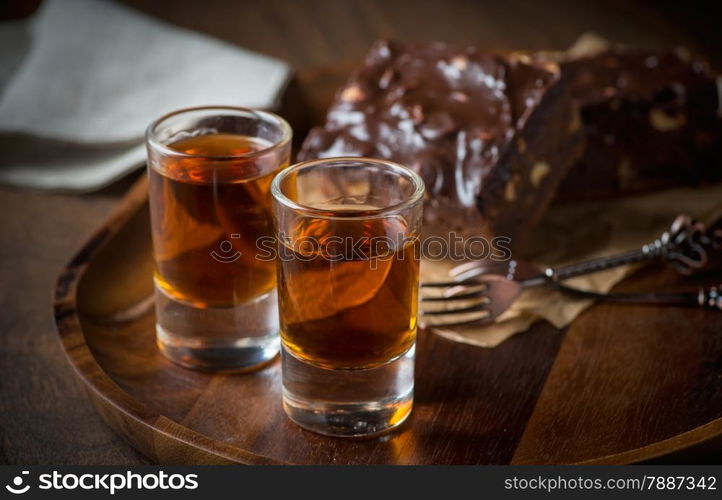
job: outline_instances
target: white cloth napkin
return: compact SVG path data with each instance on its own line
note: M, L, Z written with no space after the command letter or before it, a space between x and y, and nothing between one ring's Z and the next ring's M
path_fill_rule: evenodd
M112 2L97 0L45 0L39 12L26 23L0 23L0 92L0 182L29 186L83 191L102 187L142 164L145 158L143 135L149 122L167 112L183 107L220 104L267 108L275 107L290 74L289 67L281 61L236 47L201 34L170 26Z

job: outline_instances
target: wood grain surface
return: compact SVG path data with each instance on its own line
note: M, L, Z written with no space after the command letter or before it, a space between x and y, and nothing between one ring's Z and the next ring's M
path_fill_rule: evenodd
M722 388L718 382L722 353L722 313L694 309L609 305L593 306L567 329L557 330L542 322L491 350L455 343L421 330L418 339L414 412L399 430L381 437L357 440L330 438L302 430L287 418L281 406L280 361L251 374L217 375L188 371L171 363L156 349L152 293L152 264L146 178L141 178L115 214L82 247L58 279L55 298L55 316L64 349L97 408L109 424L151 460L163 463L428 464L625 463L664 458L722 441ZM648 269L619 286L628 290L703 286L722 281L722 271L684 280L673 272Z
M504 2L462 1L333 0L208 1L146 2L135 0L124 2L160 19L224 39L231 43L286 59L299 71L357 61L375 38L437 39L486 47L564 48L583 32L592 29L613 40L654 47L685 44L718 64L722 37L701 11L704 5L693 2L610 1L598 3L563 1L541 2L510 0ZM115 435L95 412L66 363L54 331L50 295L55 278L82 242L101 224L130 185L129 179L101 192L83 196L0 187L0 253L0 463L23 464L136 464L148 461ZM310 105L297 121L313 122L325 107L334 76L324 79L322 71L313 78L300 79L292 91ZM560 359L573 359L579 346L613 342L584 317L569 332L560 348ZM689 412L688 424L693 425L704 415L704 398L720 397L707 382L700 382L683 401L673 397L665 403ZM537 405L554 404L549 391L569 391L570 376L594 376L580 367L560 367L557 362L551 368L551 383L544 387ZM663 394L682 378L695 376L669 370L659 388L632 384L635 391ZM671 430L650 421L640 437L633 428L625 436L630 443L645 436L663 436ZM695 321L696 342L689 346L676 335L656 340L684 343L682 351L701 349L704 326ZM533 440L538 433L547 433L550 416L545 420L531 420L522 440ZM623 397L618 395L618 408L604 418L622 419L630 411ZM544 451L550 457L575 459L567 446ZM709 460L717 460L720 448L707 445L696 450ZM708 363L720 367L714 344L707 349ZM520 445L513 460L528 461L532 455ZM576 409L590 419L596 414L593 407ZM645 348L655 349L640 340L633 344L646 356ZM555 408L561 417L570 418L572 409ZM597 445L602 435L593 433L586 438ZM595 366L604 366L605 354L601 351ZM614 393L616 387L611 379L605 390ZM25 11L0 11L16 17ZM626 334L621 329L615 343ZM487 355L495 361L497 350ZM562 427L551 431L564 434Z

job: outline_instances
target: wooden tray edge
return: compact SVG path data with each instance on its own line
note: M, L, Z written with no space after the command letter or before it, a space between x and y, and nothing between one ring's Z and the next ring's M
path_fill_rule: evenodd
M267 465L284 463L271 458L254 454L231 445L214 441L199 433L167 418L134 398L115 383L98 364L85 340L77 310L76 295L78 285L91 260L147 200L148 184L147 178L144 174L130 189L107 220L75 254L61 272L56 281L53 297L54 318L61 346L70 365L83 384L95 408L108 425L125 440L144 455L157 463L190 465L223 464Z
M711 453L713 449L719 450L722 445L722 418L718 418L695 428L665 439L637 448L577 463L576 465L617 465L639 463L645 462L662 464L672 462L688 461L695 464L700 457Z

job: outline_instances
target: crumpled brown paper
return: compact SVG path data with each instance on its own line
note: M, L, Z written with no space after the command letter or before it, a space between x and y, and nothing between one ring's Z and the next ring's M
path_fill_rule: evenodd
M722 214L722 185L702 188L683 188L630 198L600 202L581 203L553 207L548 211L531 237L529 245L523 249L524 258L540 267L566 265L588 259L636 249L656 239L669 228L676 216L683 213L705 221ZM559 329L567 325L592 304L592 300L571 298L542 287L526 289L513 306L493 323L483 326L431 327L431 331L448 339L482 347L494 347L516 333L527 330L534 322L544 319ZM569 285L605 294L633 270L633 266L624 266L587 276L580 276L564 282ZM445 278L449 268L460 263L422 261L421 281L433 281Z

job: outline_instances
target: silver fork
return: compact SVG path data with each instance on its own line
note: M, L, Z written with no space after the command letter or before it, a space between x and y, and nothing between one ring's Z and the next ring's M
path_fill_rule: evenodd
M709 260L709 250L722 248L722 231L719 221L708 227L686 215L679 215L669 229L656 240L632 251L562 267L541 270L527 263L518 261L483 263L474 262L459 265L450 272L451 281L422 283L422 319L425 324L431 326L445 326L491 322L508 309L517 299L525 288L542 285L549 286L563 293L580 297L618 302L677 305L697 305L714 309L721 309L717 287L690 294L601 294L580 290L563 285L561 281L577 276L593 273L627 264L659 260L665 261L681 273L687 275L704 268Z

